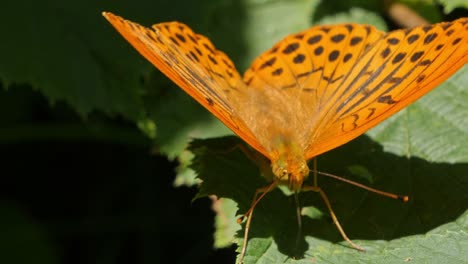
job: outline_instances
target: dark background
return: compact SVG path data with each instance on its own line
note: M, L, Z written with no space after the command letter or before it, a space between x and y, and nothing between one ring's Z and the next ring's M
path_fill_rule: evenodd
M176 162L172 162L163 156L150 154L151 142L131 124L122 120L97 117L111 129L125 130L127 142L99 138L93 127L83 124L79 117L63 103L51 108L40 94L31 91L30 87L13 87L9 92L2 91L0 96L4 108L8 107L17 117L8 124L21 121L22 130L32 129L32 138L12 139L20 136L10 129L2 129L2 136L7 139L0 146L0 157L2 165L2 181L0 185L1 231L0 259L2 263L215 263L234 262L234 249L212 250L214 225L210 199L205 198L191 202L196 193L196 188L183 187L173 188ZM17 107L25 103L25 97L28 101L26 107ZM6 126L5 118L2 123Z

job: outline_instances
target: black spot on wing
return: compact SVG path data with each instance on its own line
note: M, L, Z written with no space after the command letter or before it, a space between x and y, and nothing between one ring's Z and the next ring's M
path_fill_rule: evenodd
M419 66L427 66L431 64L433 62L429 59L425 59L427 60L424 60L418 63Z
M283 73L283 69L281 68L279 68L275 70L272 72L273 77L274 76L278 76L282 74Z
M321 41L322 37L322 35L314 35L316 36L309 37L307 41L308 44L312 45L317 43Z
M282 53L288 55L286 54L290 54L297 50L299 47L300 46L299 43L292 43L288 45L282 50Z
M304 38L305 34L303 33L299 33L301 34L297 34L293 37L299 40L302 40Z
M430 25L428 25L423 27L423 31L427 33L428 32L434 27Z
M190 34L187 35L188 37L193 43L198 45L198 41Z
M332 42L337 43L339 43L344 40L345 36L344 34L338 34L331 36L331 38L330 38Z
M391 52L390 48L386 47L388 48L386 48L381 52L380 56L384 59L385 59L389 56Z
M328 60L331 62L333 62L339 57L340 53L338 50L334 50L331 52L330 53L328 57Z
M394 104L397 102L395 101L394 101L391 95L382 95L384 96L379 96L377 100L380 103L390 104Z
M190 51L189 54L190 54L189 59L190 57L193 61L200 62L200 61L197 55L192 51Z
M392 63L393 64L399 63L400 62L406 57L406 53L405 52L401 52L399 53L393 58Z
M186 42L186 38L182 35L178 33L175 34L175 35L179 41L180 40L183 44L184 43Z
M417 84L418 83L422 82L425 78L426 76L423 74L419 75L416 79Z
M343 58L343 62L345 62L345 63L351 59L352 58L352 54L351 53L347 53Z
M314 55L318 56L322 54L324 50L325 49L321 46L320 46L315 49L314 50Z
M407 39L408 44L411 44L418 40L420 36L417 34L412 34L414 35L410 35Z
M424 39L424 44L426 45L430 43L437 38L438 34L436 33L431 33L433 34L428 34Z
M271 58L263 63L263 64L260 65L259 69L261 70L265 68L273 66L276 61L276 57L273 57Z
M421 58L423 56L424 52L423 51L420 51L416 52L411 56L410 61L414 63L415 62Z
M461 38L459 38L455 39L452 43L452 45L457 45L461 40Z
M304 56L306 55L301 54L297 54L293 59L293 63L298 64L299 64L303 63L306 57Z
M219 64L218 63L216 59L209 54L208 57L211 62L215 65Z
M212 47L206 43L203 43L203 45L209 52L214 53L214 51Z
M351 38L350 43L351 46L354 46L360 43L361 41L362 43L363 38L358 36L354 36L356 37Z
M175 45L180 46L179 42L173 37L172 36L168 38L175 44Z
M388 44L391 45L396 45L401 41L397 38L388 38L387 41Z

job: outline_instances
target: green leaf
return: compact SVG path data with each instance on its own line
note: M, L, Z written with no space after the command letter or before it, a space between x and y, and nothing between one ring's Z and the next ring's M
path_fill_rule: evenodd
M444 7L444 9L445 13L449 13L453 11L456 8L468 8L468 1L466 0L438 0Z
M115 49L107 48L114 45L116 37L111 37L110 29L100 15L100 6L91 1L76 1L72 8L66 2L21 0L17 2L5 2L0 9L0 32L8 32L0 43L0 79L8 86L14 83L27 83L47 96L51 103L61 100L65 100L75 107L76 111L84 116L97 108L109 114L120 114L135 120L142 115L141 103L137 86L138 72L130 69L143 69L141 60L127 60L123 58L117 63L113 62L119 57Z
M407 158L384 152L379 144L367 137L363 136L318 158L319 169L357 181L361 181L359 175L354 175L350 172L358 165L364 167L372 178L372 187L390 192L409 195L410 201L405 203L380 196L335 180L319 177L319 184L327 194L335 212L348 235L355 242L367 249L365 254L349 248L342 239L330 218L329 213L317 193L301 193L299 197L301 205L309 210L303 213L302 221L303 225L300 242L296 247L297 225L294 199L277 189L266 195L254 210L245 263L304 263L313 260L317 263L352 263L356 262L371 263L391 263L411 258L417 263L423 263L432 249L440 248L440 243L452 243L461 248L468 229L465 211L467 202L466 193L468 167L466 163L454 164L429 162L418 158ZM242 143L238 138L231 137L221 139L197 140L192 143L192 148L196 156L193 166L203 181L199 197L213 195L236 203L239 209L232 205L218 216L223 218L223 222L232 224L216 231L224 234L228 230L235 230L239 228L233 217L229 220L226 216L238 216L249 209L255 190L268 184L260 175L258 168L235 146ZM462 250L448 252L452 261L466 258ZM243 230L229 240L242 245ZM228 239L223 236L223 244ZM442 259L441 255L437 255L437 259ZM458 218L458 222L452 222Z
M468 99L468 93L464 87L468 80L468 67L465 66L449 79L433 91L416 102L367 133L370 136L384 146L385 151L403 156L412 157L418 157L429 161L453 163L468 161L468 148L462 139L468 137L468 123L466 117L468 114L468 109L465 104Z
M377 13L365 10L365 9L353 7L348 10L339 13L335 13L329 16L325 16L319 20L316 24L330 24L345 23L351 21L355 23L366 24L370 24L381 30L385 31L387 30L387 26L383 18L378 15Z

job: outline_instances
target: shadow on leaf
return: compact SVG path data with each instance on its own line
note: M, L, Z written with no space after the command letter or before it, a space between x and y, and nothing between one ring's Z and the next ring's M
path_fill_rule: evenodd
M361 137L343 146L318 157L319 170L354 180L378 189L399 194L409 195L410 201L405 203L380 196L333 179L319 176L319 185L327 193L334 210L344 229L352 240L368 240L366 246L373 241L388 240L425 233L443 224L452 222L466 210L467 199L465 192L466 182L464 178L468 168L468 164L455 164L433 163L417 158L406 158L383 152L382 147L365 136ZM293 196L287 196L278 188L267 195L257 206L253 215L247 255L256 256L277 248L286 258L302 258L308 251L317 252L324 250L323 241L342 244L343 251L348 246L343 240L332 222L327 209L318 194L309 192L299 194L300 205L313 213L302 217L303 226L299 246L296 241L298 227ZM237 203L239 208L237 215L247 212L256 189L268 184L254 164L245 157L241 151L233 146L243 143L236 136L213 139L192 141L191 150L197 155L192 166L203 181L198 197L213 195L231 199ZM237 234L237 242L242 243L243 230Z

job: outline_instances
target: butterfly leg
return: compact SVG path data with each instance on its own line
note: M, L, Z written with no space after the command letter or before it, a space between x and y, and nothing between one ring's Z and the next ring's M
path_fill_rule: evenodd
M312 186L303 186L302 190L303 192L310 191L318 192L322 198L327 207L329 211L333 221L340 233L344 240L348 242L351 246L351 247L363 252L366 250L350 240L346 234L333 210L330 202L327 196L323 190L318 186L317 180L316 163L316 159L314 159L314 185Z
M247 216L247 219L244 233L243 244L239 260L239 263L243 263L243 259L246 252L247 243L248 239L248 235L251 221L254 209L258 203L265 195L271 191L277 186L277 182L272 182L272 183L256 190L252 203L248 211L236 221L240 224Z

